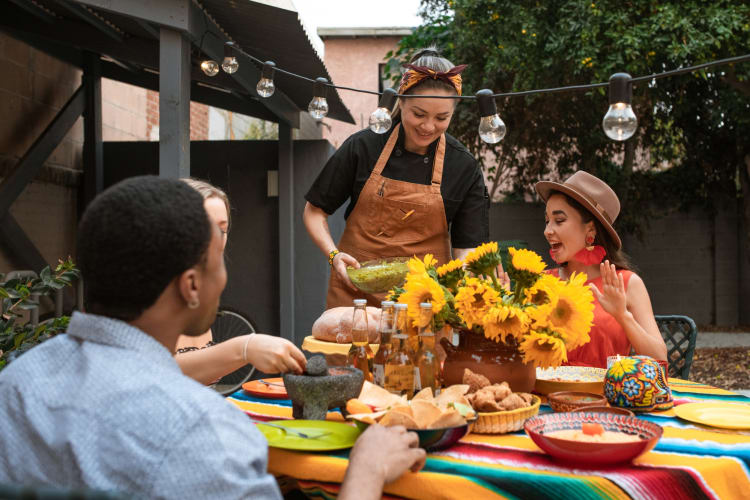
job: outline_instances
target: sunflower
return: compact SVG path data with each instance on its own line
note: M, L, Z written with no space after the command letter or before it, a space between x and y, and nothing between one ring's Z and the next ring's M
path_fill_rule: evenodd
M404 291L399 298L399 303L404 303L408 305L408 315L413 325L420 327L427 326L424 324L420 324L420 304L424 302L428 302L432 304L432 310L434 314L439 313L446 304L445 294L442 287L425 273L420 275L409 275L404 286Z
M564 341L556 335L543 331L533 330L525 337L518 347L523 354L525 363L534 363L534 366L543 368L560 366L562 363L567 361L567 353Z
M485 337L497 341L505 342L508 335L518 340L522 339L523 334L527 332L530 319L521 307L510 304L499 303L497 306L491 307L483 319L483 326Z
M463 268L463 262L459 259L455 259L437 268L437 275L440 283L447 288L454 290L459 281L466 275Z
M556 277L550 274L542 274L531 287L524 290L524 304L531 304L542 305L549 302L552 295L556 295L557 288L562 285L562 282Z
M473 250L465 257L465 262L467 269L476 275L494 276L494 271L501 262L501 257L498 248L497 242L491 242L480 245Z
M543 272L546 267L546 265L540 256L531 250L521 249L516 250L514 247L510 247L508 251L511 258L511 263L514 268L519 271L525 271L536 274Z
M464 286L460 287L458 292L455 297L456 303L456 308L459 316L465 323L468 328L472 328L475 325L481 325L484 316L492 306L496 305L500 300L500 295L490 284L476 278L467 278Z
M408 263L409 272L415 274L419 274L426 273L430 268L434 268L437 262L433 255L429 253L425 255L424 260L422 260L415 256L410 259Z
M587 343L590 339L588 334L593 323L593 312L594 308L592 291L587 287L577 283L581 280L577 278L575 282L570 282L558 287L550 296L550 301L546 304L539 306L535 312L531 314L534 327L547 327L552 330L559 332L562 336L568 349L573 349Z

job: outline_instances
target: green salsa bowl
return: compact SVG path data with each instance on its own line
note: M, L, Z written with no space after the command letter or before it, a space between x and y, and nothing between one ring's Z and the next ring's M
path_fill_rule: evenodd
M347 267L347 274L354 285L360 290L368 294L385 293L392 289L393 287L402 285L408 272L408 257L393 257L391 258L378 259L360 263L361 267L357 269L351 267Z

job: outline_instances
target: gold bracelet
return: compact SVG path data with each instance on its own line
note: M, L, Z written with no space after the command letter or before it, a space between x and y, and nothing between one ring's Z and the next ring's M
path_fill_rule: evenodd
M331 267L333 265L333 261L336 255L340 253L340 251L336 249L334 249L328 254L328 258L329 264Z

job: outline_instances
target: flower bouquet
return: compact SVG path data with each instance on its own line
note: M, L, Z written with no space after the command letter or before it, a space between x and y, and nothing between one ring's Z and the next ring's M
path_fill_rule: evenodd
M509 248L509 264L506 270L514 284L512 288L499 282L494 272L502 260L496 241L477 246L464 260L456 259L441 265L428 253L423 260L413 257L408 263L409 270L403 287L391 289L389 299L408 305L408 315L414 328L420 328L419 303L431 302L436 332L446 324L460 331L471 331L495 342L515 344L522 355L523 361L536 367L556 367L567 361L567 352L587 343L593 320L594 300L592 292L586 284L586 274L574 273L567 282L545 272L545 264L539 255L530 250Z

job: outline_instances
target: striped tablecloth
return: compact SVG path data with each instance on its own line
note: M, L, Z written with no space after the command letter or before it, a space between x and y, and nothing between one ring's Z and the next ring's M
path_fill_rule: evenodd
M399 480L385 487L385 495L395 497L466 500L476 498L569 498L579 500L590 498L651 498L655 499L716 498L750 498L750 432L718 429L693 424L677 418L673 410L645 414L640 417L660 424L665 432L654 450L638 458L631 464L602 468L569 467L542 452L523 431L502 435L469 434L452 448L429 454L424 471L417 473L405 473ZM310 495L324 498L336 496L348 462L348 452L304 453L271 448L269 452L269 471L279 477L294 478L297 486ZM669 379L676 404L712 400L750 404L750 398L705 385L676 379ZM258 420L291 419L291 403L287 400L272 400L256 398L239 391L230 397L230 401ZM342 420L339 412L329 412L329 420ZM549 407L542 405L541 413L550 411Z

